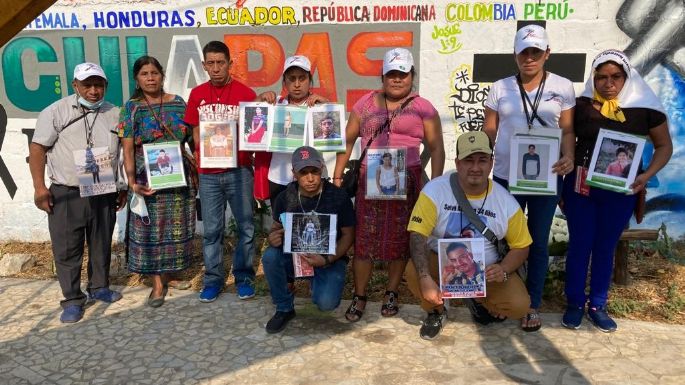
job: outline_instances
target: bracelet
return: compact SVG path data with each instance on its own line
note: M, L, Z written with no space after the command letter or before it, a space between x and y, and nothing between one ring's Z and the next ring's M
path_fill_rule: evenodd
M504 277L503 282L506 282L508 279L508 273L505 271L503 271L503 273Z

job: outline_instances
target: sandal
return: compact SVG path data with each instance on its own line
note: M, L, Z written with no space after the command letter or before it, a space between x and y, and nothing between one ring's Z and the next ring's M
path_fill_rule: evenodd
M384 317L390 317L394 316L398 313L399 309L397 303L398 293L393 291L386 290L385 295L387 298L386 302L382 305L381 310L381 315Z
M172 288L176 290L186 290L190 289L192 285L190 281L180 280L171 280L167 282L168 287Z
M531 309L525 317L521 319L521 327L523 331L530 332L535 332L541 328L541 321L539 313L536 309ZM537 324L533 326L529 326L531 322L537 322Z
M362 318L364 309L358 309L358 305L360 301L364 301L366 303L368 297L361 295L354 294L352 301L345 314L345 318L350 322L358 322Z

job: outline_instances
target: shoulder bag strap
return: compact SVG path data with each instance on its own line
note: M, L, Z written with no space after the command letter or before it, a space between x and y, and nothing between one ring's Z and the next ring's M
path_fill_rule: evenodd
M453 193L462 211L476 228L480 232L492 243L498 248L499 241L494 232L487 227L476 213L469 201L466 197L460 185L459 185L457 173L456 172L450 175L450 184Z
M393 114L391 119L386 120L386 121L374 135L370 138L360 156L360 161L363 160L369 147L374 140L383 132L387 129L389 130L392 119L402 111L412 100L416 98L416 96L411 96L405 100L399 108L395 110Z

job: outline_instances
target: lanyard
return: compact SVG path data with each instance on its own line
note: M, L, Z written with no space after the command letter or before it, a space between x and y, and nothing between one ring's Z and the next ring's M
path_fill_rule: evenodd
M163 104L164 94L162 94L160 98L159 111L159 116L155 113L154 109L151 106L146 96L144 96L145 101L148 108L160 128L167 128L164 124L161 119L163 112Z
M99 115L100 109L98 108L96 112L95 116L92 122L88 122L87 114L93 110L87 110L82 106L83 112L83 116L85 129L85 133L86 143L88 148L93 148L93 131L96 119Z
M224 92L226 90L226 86L228 86L228 91L227 100L225 104L228 104L228 101L230 98L232 87L233 84L232 79L229 79L221 88L220 92L217 92L217 91L219 87L217 87L210 83L210 100L216 93L216 101L213 103L219 104Z
M520 75L521 74L517 74L516 77L520 92L528 126L529 131L532 127L532 123L537 119L543 126L548 126L539 116L537 112L544 90L546 79L546 71L544 71L542 79L534 98L534 101L531 103L527 93L524 89ZM531 114L529 114L528 105L532 106L531 107Z

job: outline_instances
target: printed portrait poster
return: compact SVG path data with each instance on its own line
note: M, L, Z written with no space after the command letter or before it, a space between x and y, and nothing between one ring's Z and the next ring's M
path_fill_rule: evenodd
M91 148L89 147L84 150L77 150L73 152L74 160L76 168L76 173L79 183L80 196L85 197L117 192L114 172L112 166L112 157L109 151L108 147L101 147Z
M518 132L511 138L510 147L509 189L512 194L539 195L557 195L557 174L552 172L553 165L559 160L561 129L555 128L535 128L530 130L526 129L523 133Z
M205 110L201 106L199 115L200 119L199 129L200 133L200 166L204 168L228 168L237 166L237 141L235 136L237 131L237 121L239 117L239 111L237 106L214 104L213 107L222 110L217 112Z
M486 296L485 259L484 238L455 238L451 239L438 239L438 247L440 282L440 289L442 298L480 298Z
M345 152L345 109L343 104L323 104L314 106L309 108L308 121L309 127L313 127L309 132L309 142L315 148L320 151L330 151Z
M407 196L407 180L406 157L407 151L406 147L380 147L367 150L367 184L365 198L373 200L393 199L400 200L405 200Z
M154 190L186 186L186 182L181 151L180 142L176 141L151 144L144 144L143 147L148 183L149 187Z
M268 147L268 151L273 152L282 152L291 153L296 149L304 145L306 140L306 126L307 108L285 105L274 106L273 119L273 129L269 132Z
M244 150L266 151L268 147L268 132L273 129L273 105L261 102L253 102L249 103L241 102L240 105L239 131L240 135L239 140L240 148Z
M336 228L337 220L337 215L333 214L301 213L286 213L284 225L285 232L284 247L284 252L289 253L301 253L324 254L335 255L336 241L337 232Z
M604 129L600 129L593 152L586 181L587 185L617 192L628 193L633 192L630 187L635 180L639 169L646 138L639 136Z

